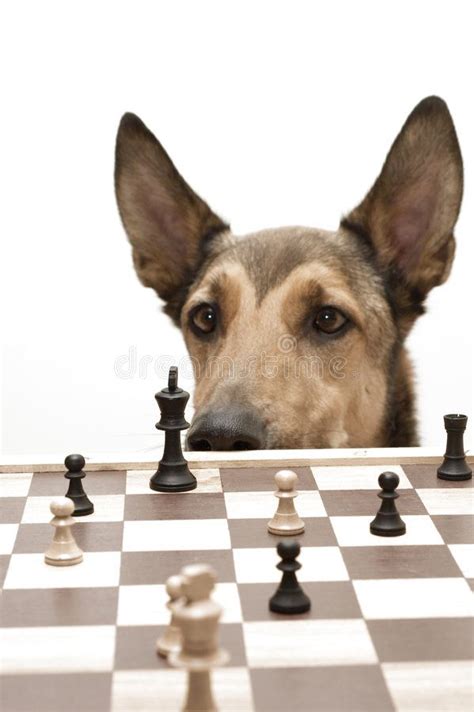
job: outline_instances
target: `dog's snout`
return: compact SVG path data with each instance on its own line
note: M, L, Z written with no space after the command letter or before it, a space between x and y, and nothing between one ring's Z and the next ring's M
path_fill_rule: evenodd
M193 423L188 433L187 442L189 450L241 450L260 449L264 447L264 429L263 422L255 411L250 408L231 406L206 413L200 414Z

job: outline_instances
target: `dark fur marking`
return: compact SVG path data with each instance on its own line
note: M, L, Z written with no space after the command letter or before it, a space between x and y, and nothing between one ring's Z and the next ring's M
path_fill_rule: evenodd
M167 314L172 320L176 326L180 326L181 313L184 305L187 299L191 288L195 282L199 274L203 269L208 267L209 263L212 259L212 244L215 238L220 234L230 229L228 224L223 223L209 228L201 238L199 254L201 255L201 259L194 272L190 274L187 281L169 297L163 306L163 312Z
M381 269L377 262L375 249L371 237L365 228L361 225L347 218L343 218L341 222L341 227L347 229L360 240L361 244L369 250L371 264L378 272L382 279L388 304L389 304L395 323L402 317L412 315L414 318L426 312L423 304L425 296L417 287L410 287L406 282L403 274L401 270L395 266L385 269Z
M244 267L253 283L258 304L260 304L268 293L282 283L294 269L301 265L305 260L302 256L302 251L287 243L282 245L277 240L273 240L273 245L269 239L259 240L244 240L239 247L237 257Z
M375 252L372 240L370 236L366 230L363 226L346 217L341 220L340 226L346 229L359 238L363 245L368 248L375 262Z

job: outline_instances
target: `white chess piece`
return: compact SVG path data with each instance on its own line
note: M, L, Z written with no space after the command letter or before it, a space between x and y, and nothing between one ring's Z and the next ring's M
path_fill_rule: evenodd
M182 579L180 575L175 575L168 578L166 582L166 591L169 597L169 600L166 605L171 614L170 622L162 636L157 640L157 653L166 658L170 652L178 652L181 647L181 630L176 623L175 616L175 608L179 601L184 600L182 596Z
M221 607L210 598L216 578L214 570L209 566L202 564L195 564L184 567L181 572L184 603L175 604L175 619L181 630L182 636L182 646L180 652L171 652L167 660L174 666L188 669L188 686L183 712L213 712L217 710L213 697L210 678L210 671L213 667L222 665L228 662L229 657L227 652L218 646L218 624L222 611Z
M75 519L71 516L74 510L74 502L65 496L53 499L49 507L54 516L50 523L55 529L53 540L44 557L45 563L56 566L68 566L80 563L83 559L83 552L78 546L71 531L71 527L75 524Z
M294 501L298 494L295 488L298 482L298 478L295 472L288 470L281 470L275 474L275 480L278 490L273 494L279 499L277 510L274 516L268 523L268 531L273 534L284 536L291 536L299 534L303 532L305 527L304 522L296 512Z

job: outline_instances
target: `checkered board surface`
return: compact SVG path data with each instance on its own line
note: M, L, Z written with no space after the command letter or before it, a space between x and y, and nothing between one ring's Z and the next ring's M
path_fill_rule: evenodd
M84 482L96 512L75 524L76 539L85 552L83 564L67 568L47 566L42 557L52 537L49 507L51 497L64 494L67 483L58 472L0 474L1 493L2 671L0 708L5 712L28 711L173 712L182 708L186 673L172 668L155 654L155 643L168 621L164 584L167 578L192 561L212 564L219 576L214 598L222 604L221 643L231 654L229 666L213 671L213 686L220 710L271 712L426 710L472 710L472 655L471 592L474 578L472 481L452 483L437 480L434 465L400 465L300 467L297 509L305 521L299 579L313 603L310 613L292 617L269 613L268 600L278 582L276 539L265 527L278 502L273 496L275 467L197 469L198 489L187 494L158 494L148 490L149 470L90 472ZM390 539L373 537L368 528L379 504L377 478L387 468L400 474L399 509L407 525L406 536Z

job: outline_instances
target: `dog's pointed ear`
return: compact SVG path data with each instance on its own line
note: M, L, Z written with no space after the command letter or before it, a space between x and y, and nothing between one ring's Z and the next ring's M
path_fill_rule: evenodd
M166 303L165 310L177 320L180 303L187 288L192 282L213 237L228 227L188 185L178 172L165 150L141 120L133 114L127 113L122 117L117 134L115 160L115 187L120 216L133 249L133 259L136 271L143 285L154 289Z
M453 122L447 106L442 99L432 96L424 99L412 111L394 142L376 182L361 204L342 221L343 226L356 229L372 242L380 266L402 281L423 299L431 288L444 282L450 272L455 246L453 232L461 204L463 184L462 158Z

